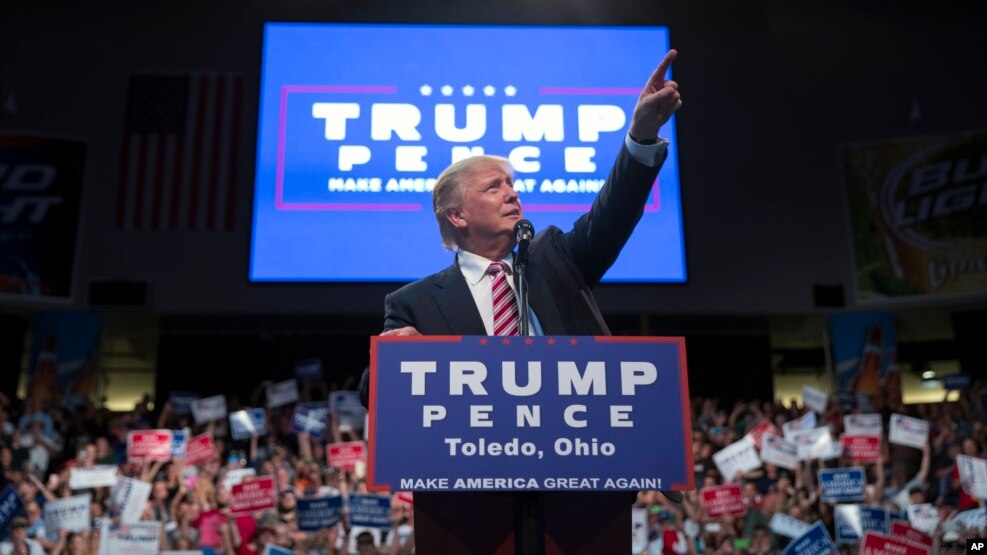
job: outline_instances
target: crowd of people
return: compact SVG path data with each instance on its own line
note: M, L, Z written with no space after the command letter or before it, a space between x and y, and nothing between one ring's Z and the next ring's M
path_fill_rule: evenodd
M366 491L362 464L346 470L328 464L325 444L362 439L362 429L334 425L331 413L325 434L300 433L292 428L293 404L268 410L267 432L233 441L226 419L196 424L189 414L175 414L169 402L153 411L148 397L139 401L131 411L116 413L84 402L71 408L0 396L0 491L15 491L21 505L0 533L0 553L100 555L101 534L119 521L119 509L111 501L111 487L91 488L91 529L68 531L46 525L45 504L80 493L69 486L73 469L116 464L119 474L152 484L141 519L161 524L159 549L233 555L259 554L276 547L295 554L405 554L414 552L414 514L411 496L380 493L391 497L389 526L370 530L350 526L345 510L338 524L315 531L299 530L297 500ZM957 519L959 513L983 510L983 500L972 496L960 479L956 456L987 457L987 418L980 383L963 392L958 401L924 405L896 405L872 409L884 422L880 461L862 464L841 456L825 460L810 457L787 469L770 463L730 476L721 475L713 455L745 437L763 422L771 422L778 431L810 411L796 403L751 401L724 406L718 399L692 399L692 449L696 487L678 504L656 491L640 491L634 508L646 515L643 554L702 553L759 554L781 553L793 539L775 530L772 520L777 512L808 525L820 522L835 539L834 503L825 501L816 480L818 468L863 466L867 477L866 494L860 506L882 507L906 521L908 505L931 503L941 519L932 531L932 553L964 548L967 537L983 537L987 530L970 525L987 519ZM210 433L218 456L190 466L181 460L132 462L127 461L127 433L145 429L188 429L191 434ZM277 498L275 507L250 514L233 513L230 506L231 492L226 477L235 469L252 468L257 476L273 476ZM891 414L911 415L929 423L929 442L922 449L888 442L888 419ZM740 485L744 504L743 514L710 516L701 490L729 483ZM845 415L855 413L833 402L817 417L819 426L829 426L835 439L842 432ZM858 553L858 543L838 545L839 553ZM228 398L229 412L241 407L236 398Z

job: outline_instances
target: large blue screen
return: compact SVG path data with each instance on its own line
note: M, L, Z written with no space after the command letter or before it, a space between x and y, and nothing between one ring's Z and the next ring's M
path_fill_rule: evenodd
M669 47L668 30L662 27L625 28L302 24L268 23L265 28L250 277L254 281L409 281L447 267L453 256L442 248L437 224L431 210L431 187L439 173L453 161L477 153L504 155L512 161L524 212L538 230L553 224L565 230L589 207L621 147L639 91ZM682 282L686 279L674 118L660 132L672 145L637 230L604 280L615 282Z

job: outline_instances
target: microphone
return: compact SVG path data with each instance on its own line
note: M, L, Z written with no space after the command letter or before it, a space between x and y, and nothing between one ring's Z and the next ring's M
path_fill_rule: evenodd
M514 230L516 241L518 248L517 262L523 265L527 263L527 251L534 234L534 228L532 224L529 220L523 219L516 223Z

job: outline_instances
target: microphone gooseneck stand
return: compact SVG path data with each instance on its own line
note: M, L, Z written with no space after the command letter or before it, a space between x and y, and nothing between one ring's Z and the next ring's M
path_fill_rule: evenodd
M515 549L515 555L544 555L545 551L544 511L540 492L514 492ZM519 317L519 336L529 336L529 318L527 284L525 273L527 262L527 243L519 246L514 266L514 281L518 299Z

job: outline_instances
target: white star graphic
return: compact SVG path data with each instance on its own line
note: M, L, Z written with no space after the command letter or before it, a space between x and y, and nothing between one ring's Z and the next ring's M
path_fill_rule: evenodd
M474 87L470 85L465 85L467 86L462 87L462 94L465 96L473 96L473 95L475 91Z
M515 88L513 85L509 85L503 89L506 96L512 97L516 95L517 91L516 86Z
M426 84L420 87L420 91L421 95L426 96L430 96L432 92L432 87Z
M441 87L441 94L444 96L451 96L453 93L453 87L449 85L445 85Z
M493 96L496 90L492 85L488 85L483 88L483 92L485 96Z

